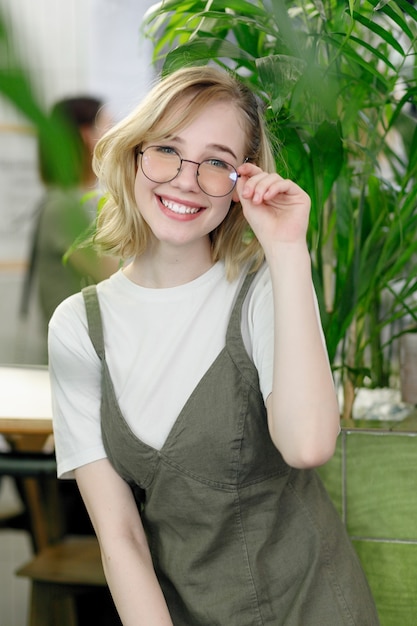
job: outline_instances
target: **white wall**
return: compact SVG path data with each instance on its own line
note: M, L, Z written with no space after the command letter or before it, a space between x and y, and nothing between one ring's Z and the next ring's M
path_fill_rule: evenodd
M153 71L150 62L152 51L151 43L140 35L140 25L144 14L149 7L154 4L155 0L90 0L91 8L91 24L89 44L89 52L88 81L91 89L102 96L108 103L114 118L119 119L125 116L132 109L148 90L153 78Z
M153 2L149 0L0 0L0 10L6 17L14 45L28 70L40 104L47 109L56 99L82 93L89 93L103 97L116 120L122 118L148 90L153 77L150 61L151 49L150 43L141 39L139 32L142 15ZM38 178L36 154L36 137L30 125L0 95L0 362L32 361L37 359L31 353L30 344L36 341L30 328L24 338L17 322L19 297L28 253L36 206L42 194L42 188ZM16 335L24 349L16 348Z

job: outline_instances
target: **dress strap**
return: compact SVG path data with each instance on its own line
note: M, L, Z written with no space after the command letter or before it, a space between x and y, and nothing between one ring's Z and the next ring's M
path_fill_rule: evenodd
M89 335L98 356L103 362L105 359L105 354L103 330L101 314L96 285L90 285L82 289L82 293L84 300L86 309Z
M258 272L249 271L246 276L236 298L229 321L226 336L226 343L233 339L241 339L241 323L242 311L245 300L254 279Z

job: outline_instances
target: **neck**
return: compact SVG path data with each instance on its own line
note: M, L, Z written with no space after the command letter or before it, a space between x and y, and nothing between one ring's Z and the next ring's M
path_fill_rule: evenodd
M189 250L163 246L158 242L155 246L151 246L143 255L134 259L124 270L126 276L136 284L149 288L167 288L174 287L191 282L209 270L213 265L209 240L208 245L200 248L197 254Z

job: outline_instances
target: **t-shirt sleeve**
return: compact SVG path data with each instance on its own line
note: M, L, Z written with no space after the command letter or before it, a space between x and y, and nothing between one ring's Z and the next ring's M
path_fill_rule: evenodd
M88 334L86 316L82 294L76 294L63 302L56 310L50 322L48 342L54 433L58 473L59 478L72 478L74 469L91 462L106 457L101 435L100 416L101 390L101 365Z

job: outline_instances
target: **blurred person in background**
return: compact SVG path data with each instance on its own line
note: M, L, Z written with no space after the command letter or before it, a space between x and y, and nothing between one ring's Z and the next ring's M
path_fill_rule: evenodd
M96 142L111 125L110 116L99 99L89 96L79 96L60 100L54 104L50 114L51 122L65 131L65 155L51 158L51 138L49 134L39 136L39 161L40 175L45 187L45 192L37 212L37 219L32 242L29 265L23 290L21 311L23 316L28 312L31 291L35 283L41 315L41 330L45 340L45 350L44 359L46 363L46 342L48 322L58 304L87 285L99 282L113 273L118 267L118 260L108 256L100 256L90 247L73 245L94 223L99 195L96 178L92 170L92 155Z

